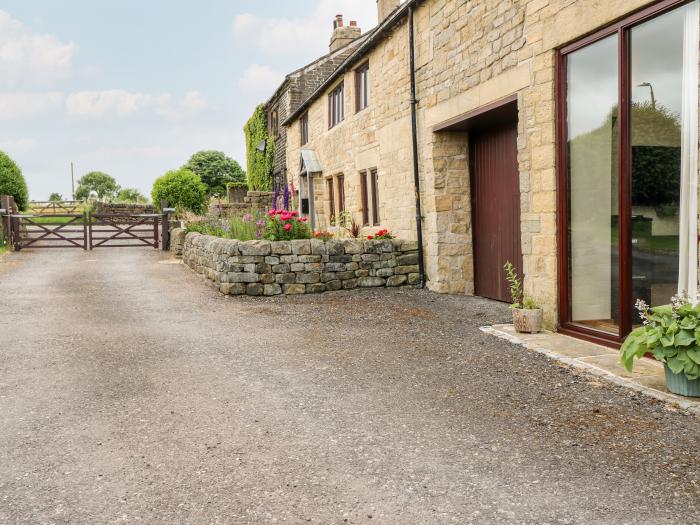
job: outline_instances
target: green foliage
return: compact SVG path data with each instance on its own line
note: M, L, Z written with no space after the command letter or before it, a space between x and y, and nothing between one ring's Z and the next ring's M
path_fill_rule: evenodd
M148 201L147 197L142 194L138 189L130 188L123 188L118 191L116 201L123 203L137 203L135 204L147 203Z
M509 285L512 303L511 307L521 309L539 309L539 306L533 298L524 294L521 280L518 276L514 266L510 261L507 261L504 266L507 281Z
M216 194L223 195L226 190L226 185L231 182L245 182L246 176L245 171L241 168L240 164L220 151L207 150L198 152L193 155L184 167L198 175L207 187L210 195Z
M264 238L271 241L280 241L311 238L312 232L307 223L305 217L299 218L296 211L289 212L282 210L271 210L268 215Z
M254 215L247 213L243 215L236 215L226 218L211 218L199 221L189 222L186 227L187 231L194 231L202 234L245 241L262 238L267 221L263 215L259 212Z
M53 192L55 193L51 193L48 200L50 201L48 202L60 202L64 200L63 196L59 193Z
M275 139L268 134L265 106L261 104L255 110L252 116L244 126L244 130L246 141L248 186L251 191L270 191L272 187L272 172L274 165ZM260 152L259 147L265 141L265 150Z
M152 193L152 200L155 205L159 207L162 199L167 200L169 206L177 208L178 210L189 211L200 214L205 212L208 199L207 192L207 186L203 183L198 175L187 169L181 168L182 169L170 171L156 180L153 186Z
M18 165L4 152L0 151L0 195L8 195L13 197L17 206L20 210L25 210L27 206L29 198L28 190L26 182Z
M96 192L98 196L101 200L111 200L115 198L120 188L113 177L103 172L96 171L87 173L77 181L78 185L75 194L76 199L81 200L87 199L92 191Z
M649 352L658 360L665 363L674 374L683 374L690 381L700 378L700 305L694 306L686 302L680 304L672 300L673 304L649 308L641 301L636 302L644 321L644 325L632 331L626 339L620 350L621 362L629 372L633 369L634 358L642 358Z
M227 183L226 187L229 188L243 188L248 189L248 185L247 181L243 181L245 182L231 182Z

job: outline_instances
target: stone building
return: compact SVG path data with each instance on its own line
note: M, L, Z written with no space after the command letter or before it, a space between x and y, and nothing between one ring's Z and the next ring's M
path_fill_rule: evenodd
M411 241L417 237L413 139L416 135L422 235L427 286L437 292L479 295L499 300L509 299L501 267L510 259L524 275L525 290L543 306L547 326L607 344L617 344L639 320L634 317L634 299L641 298L652 304L664 304L677 289L697 293L698 1L578 0L378 0L380 22L335 71L284 122L288 135L287 155L288 177L300 187L302 203L317 229L329 227L329 218L344 210L365 227L365 235L382 226ZM411 119L411 26L414 31L416 128Z
M266 103L266 108L268 124L268 131L275 139L275 160L272 176L276 186L286 179L286 163L287 129L280 124L331 75L341 63L345 61L362 39L362 31L355 21L351 21L348 27L344 25L343 15L337 15L333 22L333 27L328 54L287 75L282 83Z

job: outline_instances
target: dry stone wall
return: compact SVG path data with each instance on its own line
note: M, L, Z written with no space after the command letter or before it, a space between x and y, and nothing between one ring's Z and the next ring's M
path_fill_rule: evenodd
M266 296L317 293L347 289L378 287L391 287L419 284L417 244L412 241L394 240L336 240L324 241L316 239L272 242L263 240L241 242L191 232L186 235L182 252L183 262L211 282L223 294L236 295Z

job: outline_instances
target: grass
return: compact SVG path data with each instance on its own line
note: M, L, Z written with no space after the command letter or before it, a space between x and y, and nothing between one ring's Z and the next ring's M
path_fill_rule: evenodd
M4 254L7 250L7 247L4 245L0 244L0 255Z

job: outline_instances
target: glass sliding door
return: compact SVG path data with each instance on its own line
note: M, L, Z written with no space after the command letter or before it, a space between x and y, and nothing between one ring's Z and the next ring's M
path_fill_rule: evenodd
M561 51L559 69L561 115L560 120L560 186L565 192L561 209L562 260L562 326L596 337L619 342L638 321L632 304L639 298L651 305L668 304L670 297L681 290L694 299L697 292L697 229L698 77L700 19L697 0L664 8L652 7Z
M681 218L681 197L689 191L689 180L682 183L681 160L687 153L682 149L683 125L682 121L684 82L692 81L692 88L697 94L697 35L697 30L686 33L686 24L697 23L697 18L691 18L698 5L694 2L634 27L630 30L630 86L631 90L630 133L631 151L632 292L634 300L641 299L653 306L667 303L679 288L679 264L681 252L680 234ZM695 60L694 79L684 79L684 61ZM684 56L685 40L690 37L695 43L693 57ZM697 113L697 95L693 107L684 109ZM680 285L681 291L689 292L686 285ZM688 246L683 249L687 260ZM641 319L635 317L634 324L640 323Z
M613 334L618 334L617 296L619 287L618 256L619 223L618 204L619 185L617 152L619 119L618 110L618 42L616 36L611 36L570 54L567 58L567 74L566 79L567 103L569 209L569 300L572 322Z

